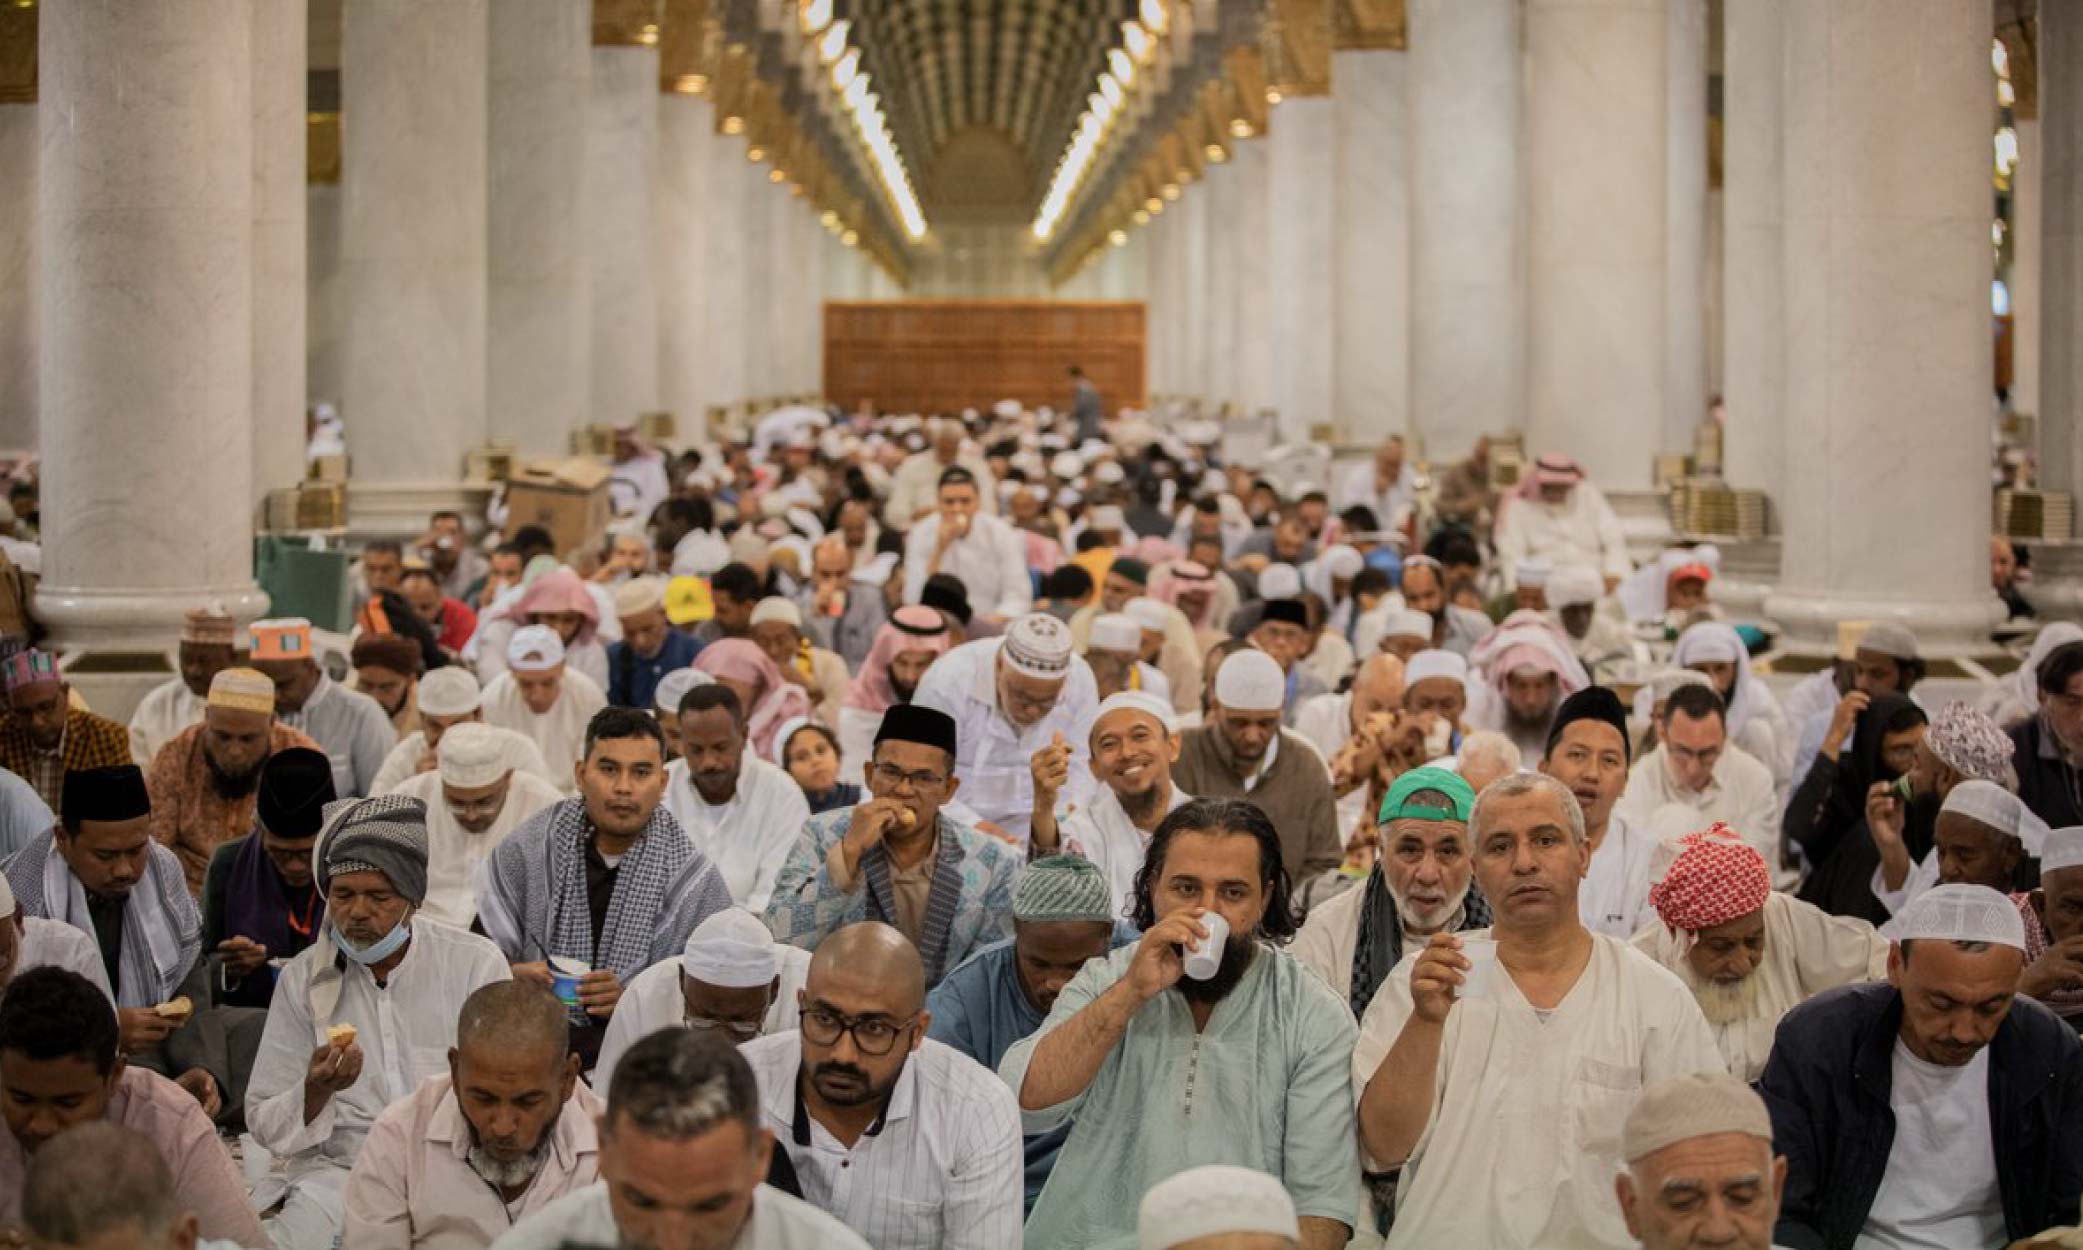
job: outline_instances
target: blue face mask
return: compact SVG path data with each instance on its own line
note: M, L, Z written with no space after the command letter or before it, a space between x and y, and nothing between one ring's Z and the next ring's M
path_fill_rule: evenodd
M348 940L335 925L329 923L330 935L335 946L348 958L361 965L370 966L381 962L403 948L410 938L408 913L389 933L368 946L360 947Z

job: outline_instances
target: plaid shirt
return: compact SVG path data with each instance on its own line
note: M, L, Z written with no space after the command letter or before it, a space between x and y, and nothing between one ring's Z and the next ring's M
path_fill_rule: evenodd
M0 722L0 765L28 780L51 809L53 815L62 818L62 795L64 775L70 772L133 763L127 727L79 708L70 709L57 753L39 752L31 738L25 721L10 715Z

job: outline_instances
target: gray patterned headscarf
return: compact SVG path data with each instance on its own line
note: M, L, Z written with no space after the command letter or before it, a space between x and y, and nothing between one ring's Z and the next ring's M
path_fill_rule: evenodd
M400 895L416 907L424 902L427 889L428 858L427 806L417 798L391 794L356 800L344 800L326 805L315 877L321 895L328 892L331 879L337 874L367 871L380 872Z

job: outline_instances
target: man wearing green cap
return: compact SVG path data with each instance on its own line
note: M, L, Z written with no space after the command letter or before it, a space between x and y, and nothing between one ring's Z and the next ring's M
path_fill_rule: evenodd
M1088 961L1107 952L1112 934L1114 898L1105 873L1089 861L1074 855L1054 855L1033 862L1020 875L1012 900L1015 937L981 949L951 972L928 996L929 1038L948 1045L994 1070L1008 1048L1040 1027L1061 991ZM1025 1207L1030 1211L1070 1130L1065 1126L1025 1137Z

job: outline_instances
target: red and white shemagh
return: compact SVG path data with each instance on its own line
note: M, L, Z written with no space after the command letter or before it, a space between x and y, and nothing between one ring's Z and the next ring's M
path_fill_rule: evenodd
M1771 874L1761 855L1721 822L1708 830L1682 836L1677 842L1683 848L1662 879L1650 889L1649 900L1663 920L1673 931L1692 933L1737 919L1762 909L1772 889Z

